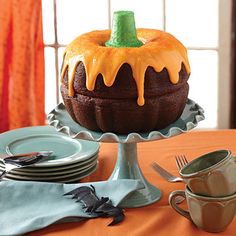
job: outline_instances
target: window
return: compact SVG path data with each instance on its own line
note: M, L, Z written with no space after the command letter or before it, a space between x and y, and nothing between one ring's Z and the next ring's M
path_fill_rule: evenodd
M201 128L226 128L228 124L229 109L228 105L229 99L227 91L229 91L229 35L230 7L231 1L225 0L177 0L98 0L43 0L43 27L44 27L46 83L46 113L53 109L61 100L59 90L59 72L62 61L62 56L65 46L76 37L81 34L96 29L104 29L111 28L111 23L113 12L119 10L131 10L135 12L136 28L152 28L164 30L172 34L182 42L187 47L188 51L191 68L191 75L189 80L190 88L189 97L203 107L205 111L206 120L198 125Z

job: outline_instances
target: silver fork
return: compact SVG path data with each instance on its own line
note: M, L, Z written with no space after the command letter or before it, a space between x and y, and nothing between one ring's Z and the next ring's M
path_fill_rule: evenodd
M181 182L184 180L180 177L178 177L173 175L159 165L155 162L154 161L151 165L152 168L158 173L159 173L159 175L168 181L173 183L174 182Z
M179 156L175 156L176 164L179 171L181 171L182 168L188 164L188 161L185 155L181 155Z
M154 161L151 165L151 166L156 172L160 174L160 176L167 180L168 181L173 183L174 182L181 182L184 180L180 177L178 177L173 175L159 165L155 162ZM180 196L179 196L175 198L175 203L178 204L182 203L185 199L184 197Z

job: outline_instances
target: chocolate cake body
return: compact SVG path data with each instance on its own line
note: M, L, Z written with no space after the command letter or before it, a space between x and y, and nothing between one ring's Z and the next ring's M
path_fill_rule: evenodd
M61 92L66 109L74 120L82 126L94 131L111 132L122 134L127 134L133 132L147 132L164 128L176 120L181 116L187 100L189 88L187 81L189 76L183 63L179 75L179 79L177 84L171 83L168 72L165 67L161 72L157 72L150 66L146 69L144 83L144 94L145 104L141 106L137 104L137 86L134 79L131 66L126 63L121 66L116 76L114 83L109 87L105 85L103 76L99 74L96 79L95 87L93 91L89 91L86 86L86 73L84 65L81 61L77 66L73 82L73 88L74 92L73 96L69 96L68 91L68 71L66 71L62 79Z

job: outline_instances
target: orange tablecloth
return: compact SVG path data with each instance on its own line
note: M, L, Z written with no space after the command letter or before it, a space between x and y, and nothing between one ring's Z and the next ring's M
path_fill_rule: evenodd
M223 130L221 131L194 131L168 139L138 144L138 158L140 166L145 177L154 185L162 190L162 198L157 202L151 205L144 207L132 209L126 209L125 213L126 219L121 224L111 227L106 226L112 220L109 218L103 218L93 219L81 222L73 223L68 223L53 225L44 229L28 234L34 236L38 235L75 236L81 235L82 236L107 236L105 235L114 236L122 235L129 236L143 236L154 235L163 236L180 235L184 236L197 235L213 235L197 228L185 218L176 213L168 204L168 196L171 191L179 189L184 189L184 183L170 183L162 179L158 174L154 172L150 166L151 161L156 161L162 166L174 174L179 174L175 165L174 156L180 154L185 154L189 160L193 159L198 156L210 151L218 149L229 149L236 154L236 130ZM95 181L106 180L110 175L115 165L117 150L117 144L112 144L102 143L99 156L99 165L98 170L94 173L82 181ZM226 230L219 235L229 236L236 235L236 217Z

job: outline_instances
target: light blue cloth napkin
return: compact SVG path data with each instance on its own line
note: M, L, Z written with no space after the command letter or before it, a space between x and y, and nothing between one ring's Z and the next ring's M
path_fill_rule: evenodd
M31 182L15 181L10 180L8 181L0 181L0 236L15 235L19 235L39 229L43 228L54 223L62 220L68 222L76 219L72 217L78 217L77 220L79 221L86 218L91 218L92 216L83 212L81 204L77 202L69 196L63 196L63 194L81 186L88 186L92 184L95 188L98 197L109 197L114 205L116 206L129 194L135 190L143 188L143 184L137 180L125 180L109 181L85 183L73 184L47 183L39 182Z

